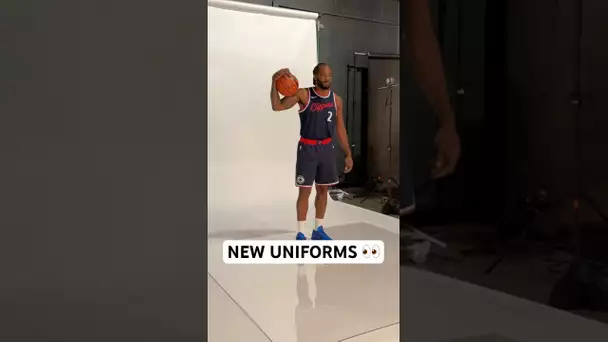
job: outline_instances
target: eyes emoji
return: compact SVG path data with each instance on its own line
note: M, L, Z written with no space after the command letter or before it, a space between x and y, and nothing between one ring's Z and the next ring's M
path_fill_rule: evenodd
M371 250L371 253L374 258L378 258L380 253L379 247L376 245L374 245Z
M375 245L370 248L369 246L365 245L363 248L362 253L365 258L369 258L371 254L374 258L378 258L380 254L380 251L379 246Z

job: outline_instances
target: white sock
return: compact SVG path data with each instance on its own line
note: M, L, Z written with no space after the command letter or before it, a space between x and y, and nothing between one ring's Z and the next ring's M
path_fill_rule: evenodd
M315 221L315 225L314 229L316 229L320 226L323 226L323 219L316 218Z
M305 233L306 225L306 221L298 221L298 232L305 234L306 232Z

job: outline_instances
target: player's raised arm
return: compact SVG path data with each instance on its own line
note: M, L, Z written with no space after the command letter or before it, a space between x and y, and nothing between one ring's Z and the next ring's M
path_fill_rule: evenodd
M298 103L304 98L305 89L298 89L297 93L293 96L286 96L281 99L278 91L276 87L276 80L285 75L291 75L289 69L281 69L274 74L272 78L271 93L270 92L271 103L273 111L282 111L290 109Z

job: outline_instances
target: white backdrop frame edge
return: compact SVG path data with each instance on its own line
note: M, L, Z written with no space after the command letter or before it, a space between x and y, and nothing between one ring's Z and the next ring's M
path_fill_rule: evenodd
M224 0L208 0L208 6L224 9L255 13L294 18L316 20L320 17L318 13L301 11L255 4L236 1Z

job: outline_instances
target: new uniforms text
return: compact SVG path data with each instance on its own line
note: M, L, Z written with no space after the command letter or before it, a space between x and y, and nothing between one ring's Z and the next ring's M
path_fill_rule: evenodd
M223 259L226 264L379 264L383 263L385 253L383 241L349 240L263 240L226 240L223 244Z

